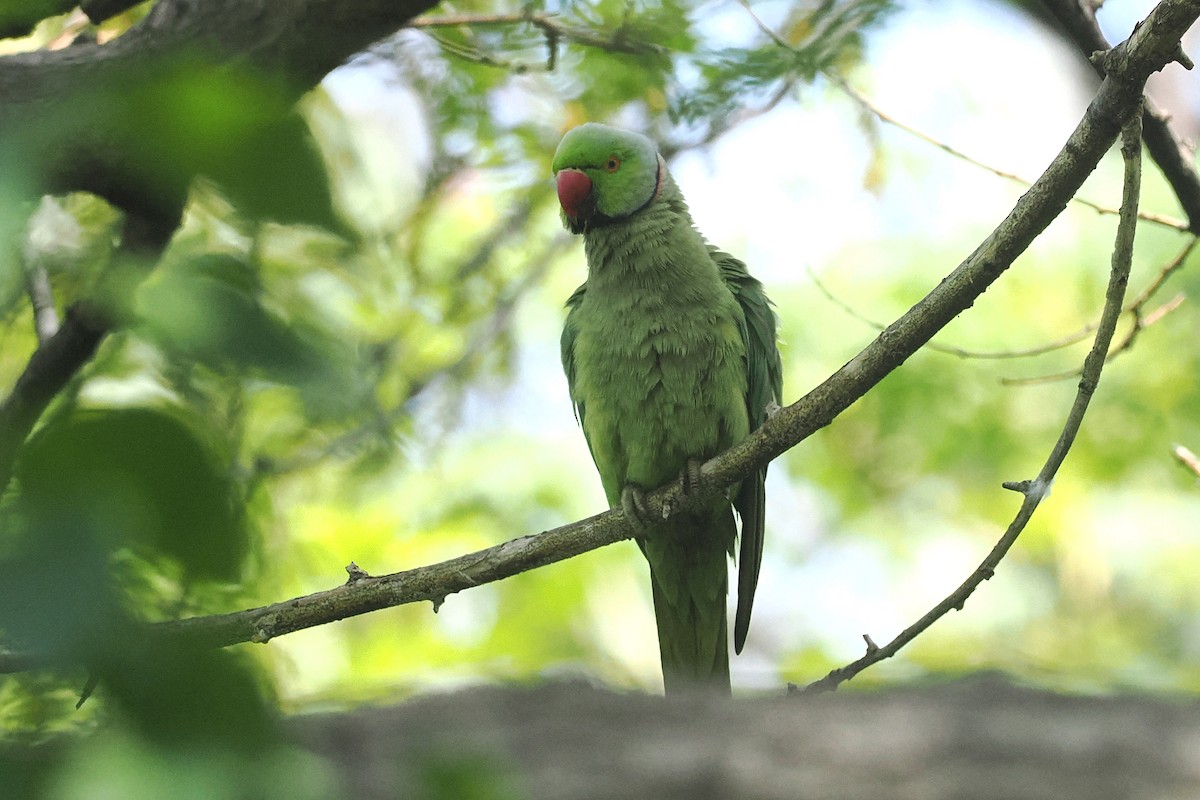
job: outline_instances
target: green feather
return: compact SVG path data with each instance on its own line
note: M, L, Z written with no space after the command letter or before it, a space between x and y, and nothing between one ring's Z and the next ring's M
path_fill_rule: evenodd
M571 295L561 342L562 359L575 409L610 504L618 505L626 485L648 490L678 477L689 459L706 460L743 438L764 421L767 404L780 401L780 360L775 344L775 317L759 282L750 276L742 263L708 245L694 227L681 193L644 137L593 124L568 132L555 159L555 170L582 170L592 182L592 217L566 220L572 229L584 231L589 279ZM647 525L639 543L650 567L664 681L669 693L700 682L729 687L725 600L728 587L728 563L738 533L732 509L742 518L738 607L735 619L735 650L744 644L762 554L765 470L731 490L732 501L719 496L704 508ZM620 169L606 169L616 156Z

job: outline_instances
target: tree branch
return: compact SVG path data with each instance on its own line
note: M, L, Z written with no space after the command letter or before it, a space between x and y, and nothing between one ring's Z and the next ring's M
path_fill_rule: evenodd
M798 402L780 412L755 433L701 468L706 485L726 486L747 475L751 469L774 458L825 425L921 347L940 329L965 309L996 280L1061 211L1116 138L1128 117L1140 107L1142 89L1148 76L1174 60L1179 40L1200 14L1200 0L1163 0L1126 42L1116 48L1110 69L1083 117L1059 153L999 226L957 267L923 299L881 333L870 345ZM658 502L658 492L647 497L650 504Z
M1002 178L1028 187L1031 182L1022 176L998 168L977 159L928 134L901 121L879 108L871 99L852 87L843 79L832 73L824 74L849 98L862 109L879 120L937 148L951 156ZM1138 211L1138 220L1181 231L1186 231L1190 228L1186 222L1164 215L1150 212ZM1109 207L1081 197L1071 197L1071 202L1087 207L1102 215L1119 215L1119 209Z
M1122 153L1125 163L1123 196L1104 307L1091 350L1085 359L1077 392L1061 433L1036 479L1004 484L1006 488L1023 493L1023 501L1017 513L997 543L971 575L954 591L883 647L878 647L866 636L868 648L865 655L850 664L833 670L824 677L797 691L801 694L812 694L835 690L843 682L851 679L868 667L892 656L952 610L961 610L968 599L983 582L993 577L995 570L1023 531L1040 503L1048 494L1058 470L1074 442L1091 399L1098 385L1122 308L1131 268L1141 179L1141 115L1133 114L1122 132Z
M1172 447L1172 454L1180 464L1191 472L1195 477L1200 478L1200 457L1183 445L1177 444Z
M6 2L0 5L0 39L25 36L32 32L43 19L53 15L66 13L75 7L75 0L44 0L36 3L27 1L25 2Z
M49 277L45 268L41 265L27 260L25 266L26 288L32 308L35 334L39 344L45 344L59 329L59 321Z
M1148 99L1143 99L1143 135L1148 151L1171 186L1188 220L1188 229L1194 233L1200 233L1200 177L1193 165L1193 159L1171 132L1166 115L1156 109ZM1053 18L1058 21L1066 34L1101 77L1105 75L1103 63L1092 59L1092 54L1098 51L1108 51L1111 46L1101 31L1095 16L1095 5L1077 0L1042 0L1042 5ZM1179 60L1187 68L1188 63L1180 48L1172 60Z
M553 263L553 259L573 241L565 232L551 240L540 252L528 259L526 271L498 297L489 314L479 322L455 361L420 376L415 376L404 397L389 408L379 410L378 418L337 435L327 441L280 459L273 459L263 456L257 458L248 472L251 482L313 467L331 457L356 453L372 436L379 437L386 435L397 420L410 411L411 403L433 386L458 379L467 372L471 364L490 348L511 323L514 310L532 287L539 284ZM524 230L518 227L497 227L498 235L491 237L481 245L480 250L490 250L498 245L497 236L507 236L507 232ZM511 216L502 221L504 225L516 225L517 219ZM469 268L477 255L461 268Z
M60 50L13 54L0 58L0 151L27 155L17 177L30 200L47 193L90 191L144 218L174 226L191 175L170 172L171 184L145 188L145 175L160 175L176 165L162 163L162 149L145 146L144 140L162 133L137 127L143 117L149 124L174 119L171 104L179 101L172 89L173 72L162 65L178 63L182 53L214 69L269 77L283 105L288 106L349 57L396 30L435 4L434 0L303 0L276 4L265 0L159 0L147 17L123 35L106 44L81 44ZM132 87L138 89L138 120L122 117L123 104L106 102L108 98L127 98Z
M119 119L110 98L126 98L131 85L145 88L165 79L159 66L186 53L203 59L214 68L248 70L279 78L278 90L288 106L347 58L434 5L434 0L311 0L269 5L266 0L160 0L146 19L110 44L83 44L56 51L41 51L0 57L0 153L8 154L4 191L31 200L45 194L82 190L100 195L127 212L125 247L160 252L178 223L191 174L164 171L159 147L146 146L144 139L161 133L137 128L139 120ZM0 406L0 491L8 484L18 449L52 398L92 356L109 326L96 309L85 304L72 308L60 330L37 349L9 397ZM150 121L172 119L171 104L179 101L168 82L162 93L140 95L138 110ZM169 174L171 178L147 191L145 175Z
M129 10L145 0L80 0L79 7L92 23L97 25L119 14Z
M677 481L645 496L647 512L666 518L738 481L826 425L915 352L992 284L1061 211L1139 107L1146 77L1174 59L1181 36L1200 15L1200 0L1163 0L1131 37L1111 54L1108 74L1079 124L1055 159L992 234L933 290L884 331L859 354L797 402L781 410L745 440L702 465L698 481L686 495ZM179 636L200 644L221 646L248 641L266 641L275 636L383 608L423 600L438 602L448 594L569 558L632 536L633 524L618 508L584 520L437 564L382 577L361 579L342 587L244 612L182 620L147 626L151 635ZM12 662L31 663L29 654L10 654ZM1027 486L1026 504L1035 492ZM8 663L0 658L0 673Z
M1152 281L1143 288L1141 292L1122 309L1122 313L1132 317L1133 323L1129 332L1110 354L1110 358L1132 347L1138 333L1180 306L1185 298L1181 293L1149 312L1145 312L1145 306L1172 275L1180 269L1200 241L1200 237L1192 235L1177 255L1161 269ZM931 341L925 345L926 349L966 359L1003 360L1034 357L1065 348L1083 341L1097 329L1099 321L1087 323L1078 330L1047 343L1022 349L998 350L973 350ZM838 296L810 269L805 269L814 285L825 298L852 317L877 330L883 330L886 326L866 315ZM1079 370L1031 379L1000 378L1002 383L1013 385L1078 376ZM1137 219L1144 220L1140 212Z
M55 334L38 347L9 395L0 406L0 491L8 485L19 448L52 399L94 354L108 329L106 322L91 308L84 303L68 308L65 320Z
M627 38L620 29L608 35L601 35L592 31L564 24L551 15L529 11L517 14L459 14L415 19L409 22L407 27L418 29L432 29L452 27L482 27L513 26L526 24L538 28L544 34L548 53L545 70L553 71L557 63L559 41L566 41L611 52L635 55L663 54L666 49L656 44ZM480 63L505 68L514 67L521 71L525 66L496 60L482 53L475 54L464 52L439 38L440 43L459 56Z

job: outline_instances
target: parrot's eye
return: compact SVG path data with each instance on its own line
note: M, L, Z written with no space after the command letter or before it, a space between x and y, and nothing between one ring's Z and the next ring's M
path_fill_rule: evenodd
M621 163L620 159L615 156L610 156L605 165L606 170L611 173L616 172L619 168Z

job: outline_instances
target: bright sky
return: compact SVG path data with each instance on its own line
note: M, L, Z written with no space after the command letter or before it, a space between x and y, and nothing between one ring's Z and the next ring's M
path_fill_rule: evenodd
M894 267L886 248L900 241L978 241L1007 213L1020 190L996 176L957 161L904 132L884 126L879 130L886 159L882 182L868 185L873 153L856 106L835 90L808 88L801 99L738 127L705 152L685 153L672 166L700 228L710 240L742 258L771 291L809 284L806 268L837 282L860 280ZM1085 109L1093 85L1078 56L1007 5L997 2L917 2L875 34L867 48L871 63L850 81L888 114L997 168L1034 179L1053 157ZM770 505L768 529L767 563L756 606L756 620L767 629L821 636L853 659L863 644L846 631L870 631L880 642L913 619L913 607L896 601L897 584L874 572L880 563L851 538L816 549L808 562L784 575L771 564L771 547L808 548L818 534L819 500L805 486L789 486L775 478L768 492ZM466 417L474 427L524 431L537 440L562 442L584 476L593 468L569 407L557 351L561 313L525 306L520 321L524 343L517 378L498 396L491 391L470 397ZM364 69L345 69L325 81L341 103L361 110L365 126L392 126L412 108ZM908 585L919 586L930 576L964 576L981 555L968 544L949 536L918 561ZM1102 13L1109 37L1118 41L1153 4L1150 0L1111 0ZM754 685L767 674L765 658L795 643L784 641L763 644L757 654L733 660L734 685ZM387 164L372 177L383 185L410 186L414 176ZM795 594L795 586L805 586L805 597L822 598L822 614L811 613ZM447 603L440 616L450 626L456 613L472 614L468 604ZM786 329L782 334L797 348L816 332ZM571 285L584 277L581 251L577 275L552 281ZM930 266L933 276L950 271L954 261ZM842 363L836 360L813 368L826 375ZM598 479L593 490L596 509L604 506ZM787 402L809 387L790 384ZM827 303L811 290L803 302ZM760 15L770 22L771 4L764 4ZM862 343L848 342L845 358ZM1200 96L1190 75L1192 97ZM648 616L640 626L653 631Z

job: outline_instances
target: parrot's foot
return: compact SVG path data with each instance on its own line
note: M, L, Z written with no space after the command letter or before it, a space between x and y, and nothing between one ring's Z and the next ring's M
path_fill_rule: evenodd
M702 477L701 469L703 461L690 458L686 462L685 467L680 477L681 486L681 490L684 495L691 494L700 484Z
M773 419L783 408L773 399L767 403L764 409L764 412L767 419Z
M638 528L642 528L647 525L650 517L649 511L645 504L644 493L641 487L633 484L627 484L622 488L621 501L621 507L627 517L634 521Z

